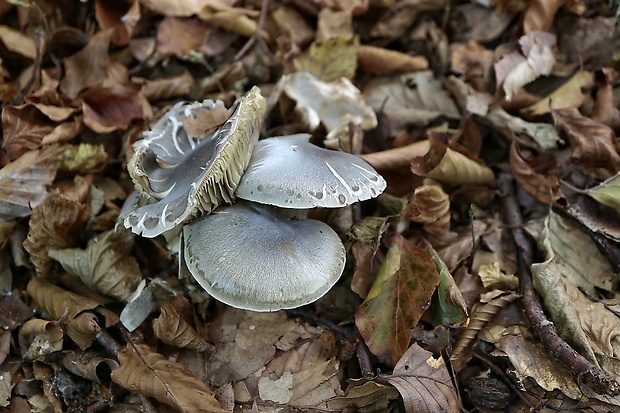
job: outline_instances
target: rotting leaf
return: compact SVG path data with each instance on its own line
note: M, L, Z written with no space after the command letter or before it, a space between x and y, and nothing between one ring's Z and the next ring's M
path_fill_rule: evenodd
M75 245L88 218L88 209L83 205L63 197L59 192L53 192L42 203L33 210L27 238L24 242L24 247L29 254L38 275L44 277L49 276L54 261L48 255L48 250L71 247Z
M416 325L422 314L430 304L431 298L440 280L437 270L429 255L426 251L400 235L395 235L389 250L378 275L366 299L360 306L355 315L356 324L369 349L383 362L389 365L394 365L406 351L411 337L411 329Z
M154 352L146 345L129 343L125 349L118 353L120 367L112 371L112 380L117 384L131 391L153 398L174 408L180 412L187 413L201 412L208 413L230 413L227 409L222 408L207 385L198 379L180 364L169 360L161 354Z
M615 134L611 128L584 116L575 107L551 111L555 123L567 136L572 152L572 160L576 163L582 165L597 178L607 178L620 170L620 157L614 145L616 139Z
M620 214L620 171L619 173L598 185L587 190L586 193L599 202L615 209Z
M103 294L114 298L122 302L127 302L142 278L138 264L135 258L128 254L132 249L134 237L129 230L119 229L106 232L91 240L86 250L77 248L61 249L50 249L47 255L59 262L68 273L79 278L86 286Z
M36 208L46 197L46 187L53 181L62 160L63 148L55 145L46 147L41 150L29 151L16 160L4 166L0 171L0 219L5 220L20 217L25 217L31 214L32 208Z
M353 79L357 66L357 58L359 43L359 39L355 37L351 39L341 38L333 38L311 44L307 53L294 61L295 67L299 72L306 71L312 74L324 82L332 82L342 78Z
M451 378L450 374L442 357L435 358L431 352L423 349L414 343L397 363L392 374L387 377L388 382L397 388L402 397L406 411L419 413L452 412L461 412L461 404Z
M208 350L213 347L198 335L197 331L183 318L172 304L169 303L161 308L161 313L158 318L153 320L153 331L158 338L165 343L180 348L185 348L199 352L203 352Z

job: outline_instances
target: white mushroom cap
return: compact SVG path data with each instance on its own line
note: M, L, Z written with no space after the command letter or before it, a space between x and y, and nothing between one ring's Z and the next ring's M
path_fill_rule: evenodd
M359 157L346 153L321 148L308 142L309 134L297 134L288 136L265 139L257 143L249 164L236 190L236 197L255 202L283 207L300 209L318 207L341 207L378 196L385 190L387 184L383 177L371 166Z
M301 306L313 302L325 294L335 283L343 272L345 261L345 249L337 234L325 223L314 220L288 220L273 214L275 208L248 202L239 202L231 206L222 208L198 221L185 225L183 229L184 259L192 275L203 288L216 299L234 307L256 311L273 311Z
M235 189L247 165L259 135L265 101L256 86L243 99L239 100L233 114L213 135L202 140L189 137L183 128L181 118L192 115L198 109L208 110L223 104L210 101L185 105L177 105L160 120L150 132L145 133L145 138L135 144L136 152L128 164L128 170L136 187L147 200L147 204L139 207L129 213L124 221L125 227L146 237L154 237L173 228L200 213L209 213L223 203L233 203Z

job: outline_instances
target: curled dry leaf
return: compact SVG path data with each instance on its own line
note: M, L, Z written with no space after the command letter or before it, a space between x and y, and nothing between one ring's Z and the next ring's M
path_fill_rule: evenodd
M49 195L42 203L33 210L27 238L24 242L24 247L29 254L38 275L44 277L49 276L53 263L53 259L48 256L48 250L71 247L75 245L88 218L88 209L83 205L65 198L55 191Z
M429 306L432 295L439 282L439 275L435 266L427 252L400 235L396 235L393 239L380 271L368 295L355 314L355 322L369 349L383 362L389 365L394 365L406 351L411 337L411 329L416 325L425 309Z
M506 294L496 289L492 294L481 298L479 303L473 307L469 324L460 331L450 358L455 371L460 371L467 363L471 358L473 350L474 344L480 330L486 326L500 310L518 299L520 295L516 293L510 293Z
M132 36L133 31L141 16L140 11L140 2L137 0L133 0L118 2L110 2L99 0L95 1L95 16L98 23L102 30L112 29L111 43L118 46L126 46Z
M62 160L63 148L56 146L48 146L41 150L29 151L16 160L4 166L0 171L0 220L6 220L19 217L26 217L32 212L32 208L36 208L46 198L46 187L53 181Z
M609 127L584 116L575 108L568 108L551 112L554 122L566 135L572 150L571 160L585 167L587 171L597 178L606 179L620 170L620 157L614 145L616 140L613 130Z
M164 343L180 348L186 348L193 351L202 352L206 351L213 347L202 338L198 333L177 311L174 306L169 303L162 307L160 316L153 320L153 330L156 336Z
M559 186L559 181L555 173L555 157L544 154L532 160L526 161L520 153L516 142L513 142L510 151L510 161L512 172L515 178L527 192L540 202L547 205L562 202L567 202Z
M414 194L403 211L406 218L414 222L422 224L425 231L432 235L440 237L440 238L448 232L450 228L450 200L448 194L445 193L440 185L432 184L420 186L416 188Z
M547 123L531 122L527 122L520 118L509 114L497 105L493 105L484 118L495 128L509 139L518 141L521 145L541 151L553 150L558 148L558 144L562 144L563 140L559 136L555 127Z
M430 139L430 148L426 155L414 158L411 162L411 169L413 173L450 185L459 185L463 184L480 185L489 184L494 181L494 175L492 170L487 166L477 162L462 153L452 149L446 144L439 139ZM429 137L433 138L432 133Z
M450 374L442 357L435 358L431 352L423 349L414 343L397 363L392 374L386 378L388 382L397 388L403 400L405 411L418 413L451 412L461 412L461 404Z
M367 72L374 74L388 74L412 72L422 70L427 70L429 65L428 60L422 56L413 56L397 51L366 45L360 45L358 51L357 57L359 66Z
M110 358L106 358L93 351L87 351L85 352L72 352L65 354L62 364L66 369L79 376L99 383L109 384L110 380L110 371L119 366L117 362Z
M2 109L2 119L3 137L2 148L6 150L9 159L13 161L28 151L36 149L40 146L42 139L53 131L56 124L32 104L27 104L18 106L7 106Z
M130 342L118 355L120 366L112 372L112 380L119 385L129 390L155 399L170 406L183 413L229 413L227 409L222 408L207 385L198 379L180 364L169 360L161 354L154 352L147 346L143 344L134 344Z
M34 60L37 54L37 47L34 38L31 37L20 31L16 30L4 25L0 25L0 41L7 50L31 60Z
M91 240L86 250L77 248L61 249L49 249L48 255L60 263L69 274L80 278L85 285L94 290L123 302L127 302L131 295L135 290L142 278L138 264L134 257L128 253L132 250L134 237L131 232L123 229L119 229L106 232Z

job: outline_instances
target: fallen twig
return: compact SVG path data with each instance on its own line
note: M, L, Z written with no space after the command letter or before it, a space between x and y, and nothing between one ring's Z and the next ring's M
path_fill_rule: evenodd
M544 348L578 376L579 380L587 385L597 393L612 396L620 396L620 385L612 375L597 367L577 352L557 334L554 324L546 316L534 289L532 280L531 267L533 260L533 252L531 243L522 228L522 216L514 194L513 182L512 177L506 175L500 178L499 184L505 223L511 231L517 249L518 271L519 280L523 296L524 312L534 331L541 341Z

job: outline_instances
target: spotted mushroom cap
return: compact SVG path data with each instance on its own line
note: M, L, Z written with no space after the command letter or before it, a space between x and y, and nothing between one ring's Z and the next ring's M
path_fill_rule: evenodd
M343 272L345 261L345 249L337 234L325 223L310 219L290 220L278 215L276 208L249 202L240 201L232 206L220 208L212 214L183 227L184 259L189 270L198 283L213 297L233 307L255 311L273 311L301 306L313 302L325 294L336 282Z
M154 237L201 213L209 213L223 203L233 203L236 187L247 165L258 138L266 101L255 86L246 96L235 103L235 108L229 119L209 137L202 139L190 138L183 127L182 118L193 115L197 109L209 109L224 105L220 102L205 101L201 103L175 105L135 146L136 151L128 164L128 170L136 188L147 200L147 205L136 208L125 217L124 225L135 233L148 237Z
M270 138L259 141L252 155L249 165L236 190L237 197L245 200L287 208L300 209L318 207L335 208L376 197L386 189L386 181L375 169L362 159L351 154L321 148L308 142L310 134L298 134L288 136Z

